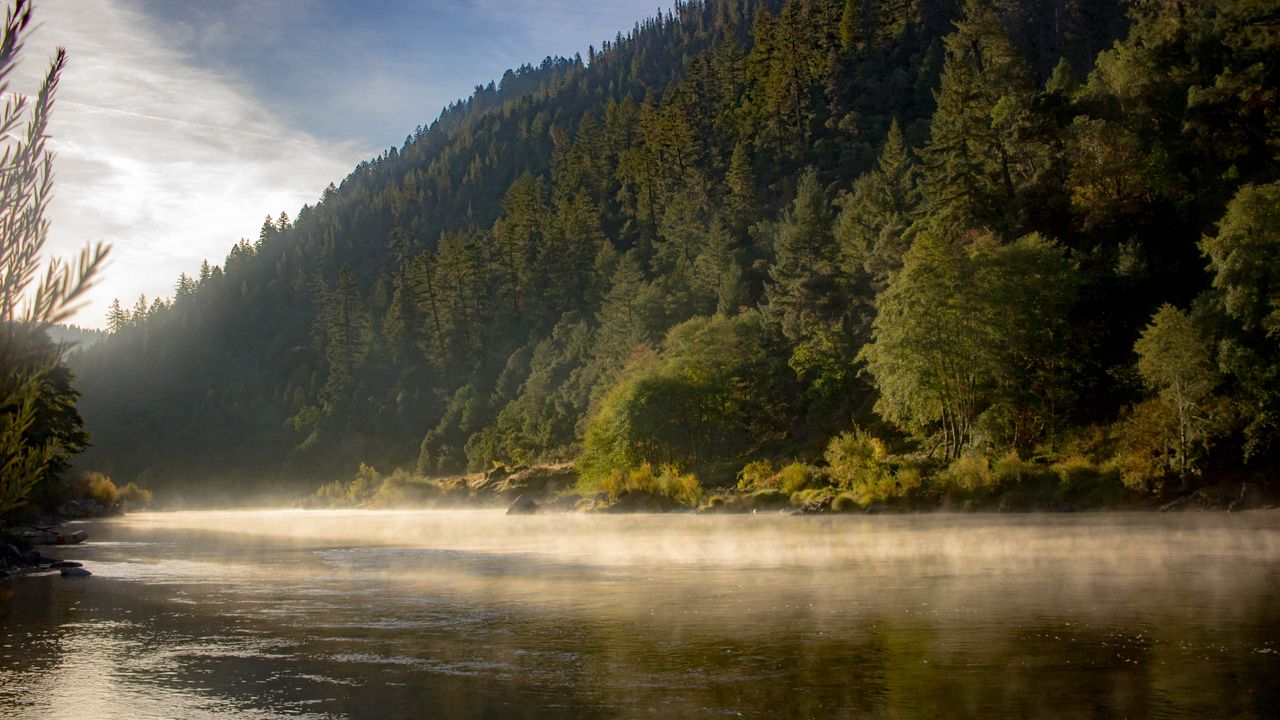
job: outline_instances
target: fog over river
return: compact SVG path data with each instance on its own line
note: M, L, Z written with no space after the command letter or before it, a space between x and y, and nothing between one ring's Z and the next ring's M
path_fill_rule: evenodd
M0 718L606 718L1273 717L1280 713L1280 513L836 516L567 515L507 517L500 511L262 511L147 513L81 524L90 541L48 553L83 562L94 577L29 576L0 582Z

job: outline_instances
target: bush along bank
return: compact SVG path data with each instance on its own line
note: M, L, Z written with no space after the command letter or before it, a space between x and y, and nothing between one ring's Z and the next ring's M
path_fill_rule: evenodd
M1131 471L1135 463L1113 439L1097 436L1076 438L1056 452L1045 452L1026 458L1011 450L995 457L976 452L945 461L921 452L890 453L886 442L858 428L832 438L820 456L811 460L764 458L747 462L736 472L709 472L706 480L673 464L613 468L604 473L584 474L572 463L509 467L498 465L486 472L436 478L419 477L399 469L387 476L364 464L351 481L327 483L303 502L304 506L378 508L401 507L507 507L511 514L558 512L622 512L781 513L800 514L933 511L1060 512L1095 510L1237 510L1280 506L1280 499L1257 479L1239 474L1185 484L1173 472L1156 477Z

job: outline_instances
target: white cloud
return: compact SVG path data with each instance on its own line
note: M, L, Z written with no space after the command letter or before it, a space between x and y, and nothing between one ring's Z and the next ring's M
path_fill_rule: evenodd
M355 144L323 141L288 126L232 79L189 65L185 55L149 30L145 19L115 0L44 0L36 5L37 30L29 36L13 90L33 92L56 45L67 46L70 64L63 74L50 128L50 146L57 152L55 198L50 210L52 226L50 254L68 257L86 242L104 240L113 246L111 263L75 322L99 327L112 297L131 305L138 294L170 296L178 272L194 272L203 257L219 263L237 238L255 237L265 214L294 213L373 151Z

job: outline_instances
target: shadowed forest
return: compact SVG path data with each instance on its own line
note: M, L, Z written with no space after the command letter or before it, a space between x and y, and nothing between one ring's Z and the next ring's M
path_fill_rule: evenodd
M230 496L360 477L426 477L523 464L575 461L583 490L655 489L692 504L716 487L866 505L959 493L993 494L1024 483L1101 498L1184 492L1206 485L1274 482L1280 435L1280 9L1266 0L788 0L711 0L678 4L581 56L513 69L322 192L316 204L268 216L258 236L236 242L225 259L177 278L173 297L113 306L108 336L70 358L90 446L76 464L162 493Z

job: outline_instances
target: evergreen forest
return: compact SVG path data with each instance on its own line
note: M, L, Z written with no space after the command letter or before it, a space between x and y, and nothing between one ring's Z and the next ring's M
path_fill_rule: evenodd
M170 495L234 497L394 470L425 478L523 464L574 461L585 490L655 482L692 501L716 487L805 493L832 486L863 506L950 488L973 493L1043 475L1061 487L1103 487L1156 496L1225 482L1275 484L1280 449L1280 8L1272 0L699 0L679 3L580 55L519 67L461 101L300 208L271 208L257 235L176 279L173 296L113 304L107 336L70 358L90 445L75 464Z

